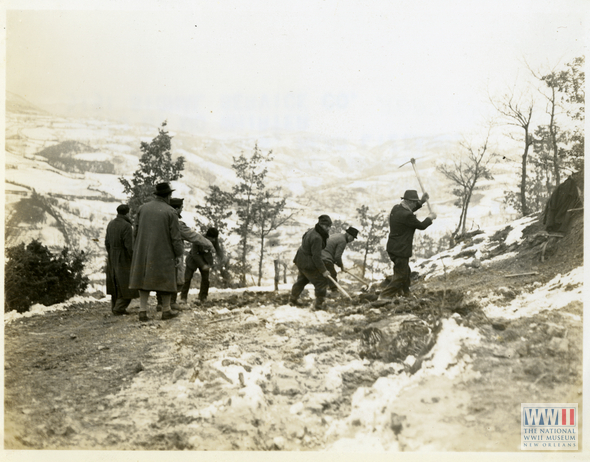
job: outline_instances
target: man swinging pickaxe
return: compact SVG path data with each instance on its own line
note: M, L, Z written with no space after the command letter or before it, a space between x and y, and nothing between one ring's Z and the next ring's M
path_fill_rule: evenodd
M413 238L416 229L424 230L431 225L436 217L428 201L429 196L425 191L415 166L415 158L409 160L411 162L423 192L422 198L418 197L417 190L407 190L402 198L402 202L394 206L389 216L390 231L386 248L388 255L394 264L394 275L392 280L379 296L380 299L389 299L398 294L406 296L410 295L410 278L411 270L409 264L409 260L412 255ZM422 206L425 201L428 205L430 213L422 222L413 213Z

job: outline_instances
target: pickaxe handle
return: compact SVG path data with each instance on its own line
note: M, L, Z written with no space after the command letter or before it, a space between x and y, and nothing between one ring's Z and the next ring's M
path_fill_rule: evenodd
M425 189L419 175L415 165L415 159L412 158L411 161L413 168L417 178L423 194L425 193ZM430 205L429 201L426 201L429 210L432 214L432 209Z
M352 297L336 282L331 276L327 276L329 280L333 282L339 291L349 299L352 300Z
M345 270L341 270L356 279L358 281L362 283L362 284L369 285L370 283L355 275Z

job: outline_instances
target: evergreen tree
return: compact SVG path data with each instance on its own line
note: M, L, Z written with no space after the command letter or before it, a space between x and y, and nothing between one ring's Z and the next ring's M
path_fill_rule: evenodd
M360 250L363 256L362 273L364 279L366 271L368 255L373 254L381 245L382 240L388 232L388 224L385 216L385 212L381 211L375 214L371 214L368 206L364 205L357 209L357 217L359 218L361 229L359 234L360 238L351 243L351 248Z
M250 240L253 234L255 203L259 195L264 191L265 187L264 181L268 172L266 165L272 158L272 151L269 151L267 155L263 155L256 143L252 154L249 158L242 152L239 157L234 157L232 165L238 179L238 183L233 188L233 194L236 207L236 212L238 219L238 224L234 231L240 236L239 249L239 257L236 266L240 276L240 285L246 286L246 275L251 268L248 262L248 255L252 248Z
M128 204L130 208L130 215L134 217L139 207L153 198L153 193L156 184L163 182L169 182L177 180L182 177L182 171L184 168L184 157L178 157L176 161L172 161L171 148L171 137L165 129L168 122L164 121L158 130L158 134L149 144L146 142L141 142L140 149L143 154L140 158L139 167L134 173L131 182L122 176L118 179L124 187L124 191L128 196Z
M198 205L195 207L198 214L204 218L204 223L200 223L201 230L204 232L210 227L216 227L222 235L228 230L228 219L233 215L232 207L234 203L234 197L233 193L227 192L222 190L217 186L213 185L209 187L209 191L204 200L205 205Z

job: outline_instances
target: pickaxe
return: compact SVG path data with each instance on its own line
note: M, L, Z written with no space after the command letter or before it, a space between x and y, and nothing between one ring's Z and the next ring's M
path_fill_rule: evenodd
M421 180L418 174L418 172L415 166L416 162L414 158L412 158L408 161L398 167L400 168L407 164L411 162L415 173L417 178L423 194L425 193L425 190ZM428 200L426 202L429 210L432 214L432 209Z
M370 283L359 277L343 269L342 272L343 272L351 276L363 284L368 288L370 284Z
M352 297L335 281L331 276L327 276L327 277L336 287L339 291L349 299L352 300Z

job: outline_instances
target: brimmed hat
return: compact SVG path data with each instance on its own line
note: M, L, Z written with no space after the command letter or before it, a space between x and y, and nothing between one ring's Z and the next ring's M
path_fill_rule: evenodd
M359 232L356 228L352 227L349 227L345 232L349 234L355 239L357 238Z
M327 215L320 215L318 218L318 224L327 226L331 226L332 225L332 221L330 217Z
M122 204L117 207L117 213L122 215L126 215L128 214L130 210L129 206L125 204Z
M163 182L165 183L160 183L155 186L155 189L154 194L160 196L166 196L174 191L174 189L171 189L169 183Z
M171 198L170 201L170 205L174 208L179 208L183 206L183 203L184 199L182 198Z
M400 199L407 200L420 201L420 199L416 190L406 190L403 197Z

